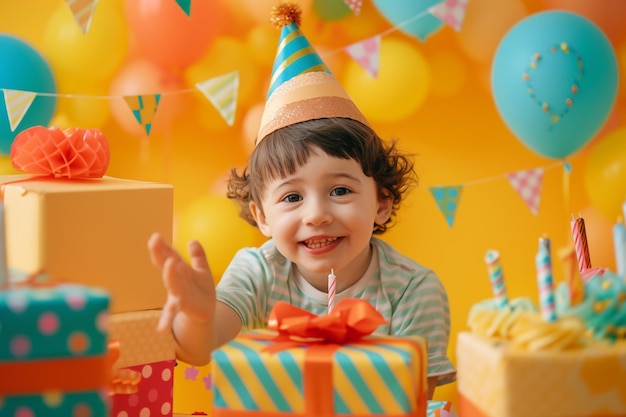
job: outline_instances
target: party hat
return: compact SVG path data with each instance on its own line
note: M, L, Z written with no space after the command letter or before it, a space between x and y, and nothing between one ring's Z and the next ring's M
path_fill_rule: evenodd
M299 27L301 11L296 4L283 3L274 7L271 20L276 26L282 28L265 107L257 139L257 144L265 137L276 130L299 122L330 117L340 117L353 119L368 125L363 115L311 45Z

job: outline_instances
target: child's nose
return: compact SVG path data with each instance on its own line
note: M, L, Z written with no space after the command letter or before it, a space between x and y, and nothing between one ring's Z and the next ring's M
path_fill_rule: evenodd
M305 209L303 219L303 223L306 225L311 225L316 226L330 223L332 220L332 215L329 206L323 202L316 199L314 200L309 200L305 205Z

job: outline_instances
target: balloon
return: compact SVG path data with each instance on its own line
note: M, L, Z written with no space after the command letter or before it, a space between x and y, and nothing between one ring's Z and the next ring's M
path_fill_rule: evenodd
M441 50L433 54L429 60L432 76L432 87L431 91L433 96L445 98L454 95L463 87L467 80L468 76L468 71L467 66L459 56L460 55L450 51Z
M343 84L349 94L368 120L375 122L393 122L401 120L412 114L422 105L429 91L431 75L429 65L414 43L402 38L389 36L382 39L380 51L380 66L378 77L374 78L355 61L349 62L344 72Z
M74 19L71 12L65 3L61 3L50 17L47 23L42 51L48 58L53 69L62 84L69 85L77 79L84 85L110 80L126 56L128 49L128 30L123 14L110 2L99 2L94 12L88 32L84 34ZM69 90L69 94L82 92Z
M177 115L184 112L185 98L177 92L185 88L184 84L179 78L150 62L145 60L136 59L123 64L113 79L110 86L110 93L111 97L109 103L112 116L124 130L136 136L142 137L146 135L145 128L139 124L125 100L124 96L152 94L162 94L157 109L150 134L161 132L166 129ZM173 94L165 94L171 92Z
M379 11L387 20L401 31L407 34L418 38L423 41L429 36L440 30L443 25L441 20L428 12L429 8L442 2L439 0L396 0L392 1L386 0L372 0Z
M218 281L235 254L239 249L248 246L254 246L259 240L261 235L256 228L239 217L239 208L235 202L225 197L207 194L200 197L190 203L180 212L176 225L174 237L174 245L188 261L186 245L192 239L200 242L204 248L215 280Z
M317 15L324 21L330 22L340 20L346 17L352 13L351 9L347 5L344 1L328 0L313 0L313 8Z
M247 155L250 155L254 149L257 136L261 122L262 116L265 106L265 102L260 102L250 107L244 116L243 125L243 146Z
M509 128L525 145L540 155L555 158L562 158L572 154L587 144L604 123L613 107L617 92L617 64L615 55L609 41L595 25L583 17L568 12L548 11L529 16L514 26L506 35L499 44L492 67L492 90L499 113Z
M16 37L0 34L0 56L2 60L0 67L0 115L0 153L8 155L12 144L17 134L24 129L37 125L47 125L55 112L56 102L56 97L37 94L25 113L18 125L12 130L5 102L5 93L3 89L18 90L34 93L41 93L56 94L56 82L51 69L46 61L40 53L27 43Z
M584 172L585 188L591 204L610 220L615 220L618 215L622 215L622 205L626 200L626 127L622 127L611 132L601 139L588 153Z
M127 0L125 11L131 33L135 42L136 52L133 56L146 58L162 66L171 71L177 71L184 68L193 63L201 57L216 36L221 33L229 20L228 12L221 2L213 0L196 1L191 3L190 15L186 14L176 1L168 0Z

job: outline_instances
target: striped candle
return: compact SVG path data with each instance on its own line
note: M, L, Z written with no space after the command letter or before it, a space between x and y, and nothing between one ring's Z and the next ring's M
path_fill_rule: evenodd
M561 262L563 263L564 277L564 281L567 283L569 291L569 298L570 306L574 306L580 304L584 298L584 284L578 268L576 254L573 245L568 245L568 246L560 250L559 254Z
M551 259L550 253L544 244L540 243L538 252L535 258L538 285L539 289L539 298L542 317L545 321L551 322L556 320L554 291L553 284L553 279Z
M485 261L490 282L497 308L500 309L505 308L508 304L508 299L500 258L500 253L496 250L487 250L485 257Z
M580 217L576 218L572 215L571 227L575 250L578 262L579 271L582 272L587 269L591 268L591 264L587 239L584 219Z
M336 283L336 277L334 273L334 269L331 268L331 272L328 276L328 314L330 314L334 308L335 306Z

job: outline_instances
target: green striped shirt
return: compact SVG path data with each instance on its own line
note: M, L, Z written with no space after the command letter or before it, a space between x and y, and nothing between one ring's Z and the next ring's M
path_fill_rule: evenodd
M336 301L346 298L359 298L368 300L388 322L379 327L375 333L395 336L420 335L428 340L428 376L438 376L438 385L454 381L456 373L447 353L450 330L450 314L448 300L445 289L435 273L399 253L384 241L372 237L373 256L368 269L362 278L352 286L336 295ZM278 252L273 241L269 240L258 248L244 248L237 253L217 285L217 300L230 306L239 314L245 329L266 328L269 312L278 301L284 301L318 315L326 314L327 310L327 294L316 289L297 273L291 262Z

